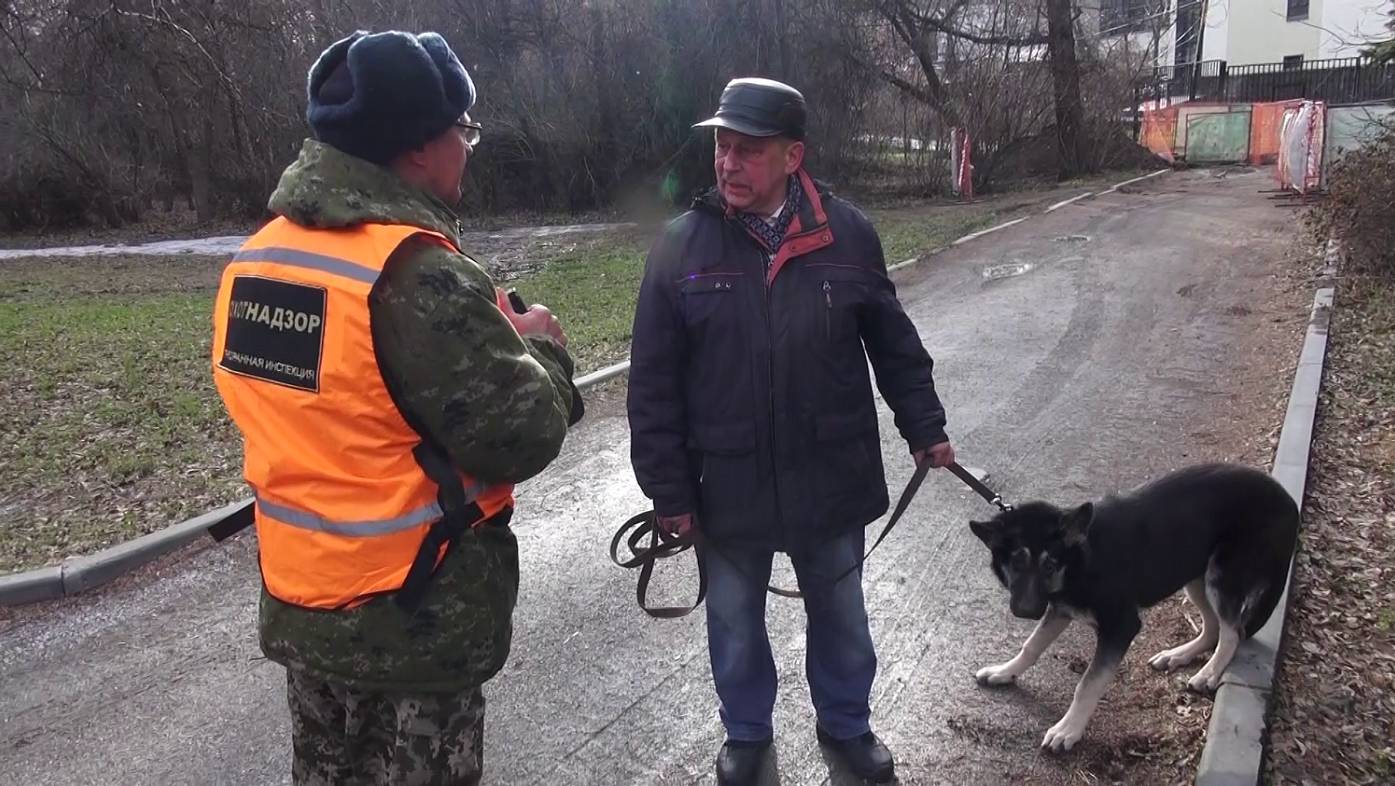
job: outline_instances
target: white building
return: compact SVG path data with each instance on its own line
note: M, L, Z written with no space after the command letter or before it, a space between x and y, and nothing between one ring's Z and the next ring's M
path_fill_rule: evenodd
M1220 59L1234 65L1281 62L1286 64L1358 56L1371 42L1389 37L1385 24L1394 5L1390 0L1209 0L1202 37L1202 59Z
M1101 36L1106 37L1128 37L1132 48L1156 53L1158 66L1195 62L1198 42L1202 60L1224 60L1231 66L1279 62L1294 67L1307 61L1354 57L1371 43L1391 36L1385 25L1395 7L1393 0L1099 0Z

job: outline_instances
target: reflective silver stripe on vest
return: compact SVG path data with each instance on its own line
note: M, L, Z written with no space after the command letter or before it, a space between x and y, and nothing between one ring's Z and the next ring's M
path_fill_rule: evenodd
M240 250L233 258L232 262L268 262L311 269L336 275L371 284L375 282L379 276L379 271L345 259L284 247L268 247Z
M387 535L412 529L439 519L444 513L437 502L390 519L358 521L333 521L310 512L298 510L270 502L258 495L257 506L280 522L303 529L350 537L367 537Z

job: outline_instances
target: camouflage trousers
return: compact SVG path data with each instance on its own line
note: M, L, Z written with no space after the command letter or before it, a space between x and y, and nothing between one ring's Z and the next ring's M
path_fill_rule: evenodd
M293 781L296 786L417 786L458 785L473 786L481 782L483 763L484 696L479 688L462 693L390 693L361 691L292 669L288 671L288 693L293 739Z

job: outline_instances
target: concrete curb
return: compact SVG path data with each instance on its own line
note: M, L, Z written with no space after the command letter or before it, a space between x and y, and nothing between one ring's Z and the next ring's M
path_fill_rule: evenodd
M69 559L61 565L63 593L66 597L103 584L175 550L209 533L210 528L248 509L252 501L245 499L172 526L111 547L93 555Z
M247 498L218 509L87 556L67 559L58 566L52 566L0 576L0 606L12 606L68 597L104 584L206 535L216 540L218 527L234 517L249 515L253 500ZM578 390L584 390L628 373L630 363L629 359L575 379ZM950 245L955 246L1023 222L1029 215L960 237ZM915 257L890 266L889 273L908 267L925 259L929 254ZM1160 170L1147 175L1120 183L1103 193L1109 193L1122 186L1171 171ZM1046 208L1043 214L1093 194L1087 193Z
M245 498L215 510L86 556L69 558L57 565L0 576L0 606L14 606L72 596L107 583L204 536L217 540L221 539L218 531L222 525L239 516L251 516L252 498ZM627 360L576 379L575 384L579 390L585 390L627 372L630 364Z
M1288 583L1274 614L1254 637L1242 642L1218 689L1195 782L1199 786L1254 786L1261 781L1265 749L1269 704L1281 648L1293 576L1291 563ZM1336 287L1327 279L1315 294L1310 320L1292 386L1286 414L1271 473L1301 506L1304 498L1314 423L1324 370L1330 321ZM1324 279L1333 275L1338 251L1335 243L1328 244Z
M63 597L62 566L53 566L0 576L0 605L17 605L55 599Z
M1170 169L1161 169L1145 175L1121 182L1100 193L1100 195L1112 193L1116 192L1119 188L1149 179L1173 170Z
M1094 192L1087 192L1065 200L1056 203L1046 208L1044 212L1049 213L1084 199L1094 196Z
M209 529L251 507L251 500L242 500L191 519L108 548L91 555L66 559L59 565L0 576L0 607L64 598L103 584L173 551L209 533Z
M957 246L981 237L1021 223L1027 220L1030 216L1023 216L1023 217L1002 223L989 228L966 235L952 242L950 246Z
M630 367L630 363L628 359L624 361L588 374L576 379L574 383L579 390L584 390L627 373Z

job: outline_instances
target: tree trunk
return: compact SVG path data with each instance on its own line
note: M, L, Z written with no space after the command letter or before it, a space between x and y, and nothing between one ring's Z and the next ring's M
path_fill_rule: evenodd
M779 55L779 64L777 72L782 80L788 82L793 79L792 70L793 62L791 58L789 43L789 34L785 0L775 0L776 31Z
M617 117L620 113L612 70L615 58L611 54L610 25L607 17L608 11L597 4L591 7L591 42L593 62L592 67L597 110L595 136L585 156L595 162L594 167L585 167L590 182L586 208L605 203L614 182L614 174L617 163ZM576 195L573 191L569 196L572 211L577 212Z
M191 201L198 220L203 223L214 217L215 213L213 201L212 178L212 126L211 117L206 116L202 137L189 147L187 161L191 192Z
M1065 180L1089 169L1088 164L1080 87L1079 68L1076 55L1071 0L1047 0L1048 45L1053 83L1058 145L1058 175L1061 180Z

